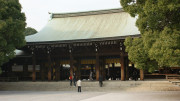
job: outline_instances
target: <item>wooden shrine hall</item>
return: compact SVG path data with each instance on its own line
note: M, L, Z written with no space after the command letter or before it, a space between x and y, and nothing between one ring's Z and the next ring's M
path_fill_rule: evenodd
M22 48L16 51L16 58L9 61L10 63L3 65L9 69L5 69L5 75L12 76L17 76L21 80L34 80L32 81L41 80L55 81L64 80L68 80L69 76L75 74L76 78L89 79L90 73L94 80L98 80L100 75L102 75L104 79L119 80L129 80L133 70L135 70L134 65L128 59L128 55L125 51L124 41L126 37L140 37L140 33L135 25L136 19L132 17L121 9L112 9L108 10L104 10L83 12L69 13L51 13L51 19L43 29L37 33L26 37L27 44ZM144 78L142 70L137 70L140 76L141 81Z

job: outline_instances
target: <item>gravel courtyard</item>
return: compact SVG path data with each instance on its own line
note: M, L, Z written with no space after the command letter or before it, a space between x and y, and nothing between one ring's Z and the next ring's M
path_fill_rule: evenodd
M180 101L180 91L174 91L148 92L123 92L125 91L117 92L82 92L80 93L72 91L0 91L0 101Z

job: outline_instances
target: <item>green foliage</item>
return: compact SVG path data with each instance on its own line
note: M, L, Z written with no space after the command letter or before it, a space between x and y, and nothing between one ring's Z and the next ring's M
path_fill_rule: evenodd
M29 27L28 26L25 30L24 34L27 36L30 35L32 35L38 32L33 28Z
M149 56L153 59L154 59L158 62L160 66L180 66L180 31L178 31L175 29L173 30L167 27L165 27L163 31L160 33L160 37L157 40L153 45L149 51Z
M14 51L16 48L20 48L21 46L25 45L24 32L26 23L25 22L25 17L24 13L21 13L21 6L18 0L0 0L0 66L4 63L8 61L10 59L14 57Z
M158 65L157 67L157 62L153 60L150 60L149 56L148 58L148 54L147 51L143 48L145 48L143 43L143 39L141 38L137 38L133 39L129 37L127 39L126 37L125 43L124 43L126 47L126 52L128 52L128 56L130 57L128 57L131 61L131 62L135 63L136 67L136 68L141 69L145 70L144 69L151 71L149 72L151 72L155 70L156 68L157 70Z
M128 44L125 44L127 49L127 51L129 54L129 59L135 63L136 64L142 63L141 57L137 57L134 54L138 54L140 52L136 50L141 50L141 52L144 52L143 55L148 57L143 62L149 64L156 64L157 61L159 66L159 67L170 66L180 66L180 0L122 0L120 1L125 11L126 11L133 17L138 16L136 23L137 26L140 31L141 35L141 39L138 39L139 41L141 40L141 44L136 46L137 45L133 46L135 42L137 42L137 39L131 40ZM146 66L145 68L151 70L152 68ZM140 64L141 67L138 68L142 68L145 66ZM135 53L131 54L128 52L132 52L131 51ZM126 39L127 43L130 39Z

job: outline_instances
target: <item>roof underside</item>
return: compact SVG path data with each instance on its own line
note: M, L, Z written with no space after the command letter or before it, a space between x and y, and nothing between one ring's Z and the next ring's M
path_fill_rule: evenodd
M113 10L106 10L106 12L98 11L96 11L96 13L89 12L85 13L61 14L53 14L52 17L53 17L43 29L36 34L29 36L26 37L26 41L29 42L48 42L57 41L78 40L95 39L99 39L125 36L135 35L139 35L140 33L135 25L135 23L136 19L131 17L128 13L124 12L120 9L117 9Z

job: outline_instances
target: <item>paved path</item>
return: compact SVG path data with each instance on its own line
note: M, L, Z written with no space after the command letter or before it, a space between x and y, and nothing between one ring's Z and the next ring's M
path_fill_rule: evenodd
M180 101L180 92L145 92L141 93L143 92L139 93L141 92L136 93L138 92L128 93L121 92L119 93L110 93L102 95L95 97L94 97L87 99L81 101Z
M84 92L80 93L71 91L33 91L0 91L0 101L180 101L180 91L175 91L169 92L171 91L163 92L122 92L124 91L118 92Z

